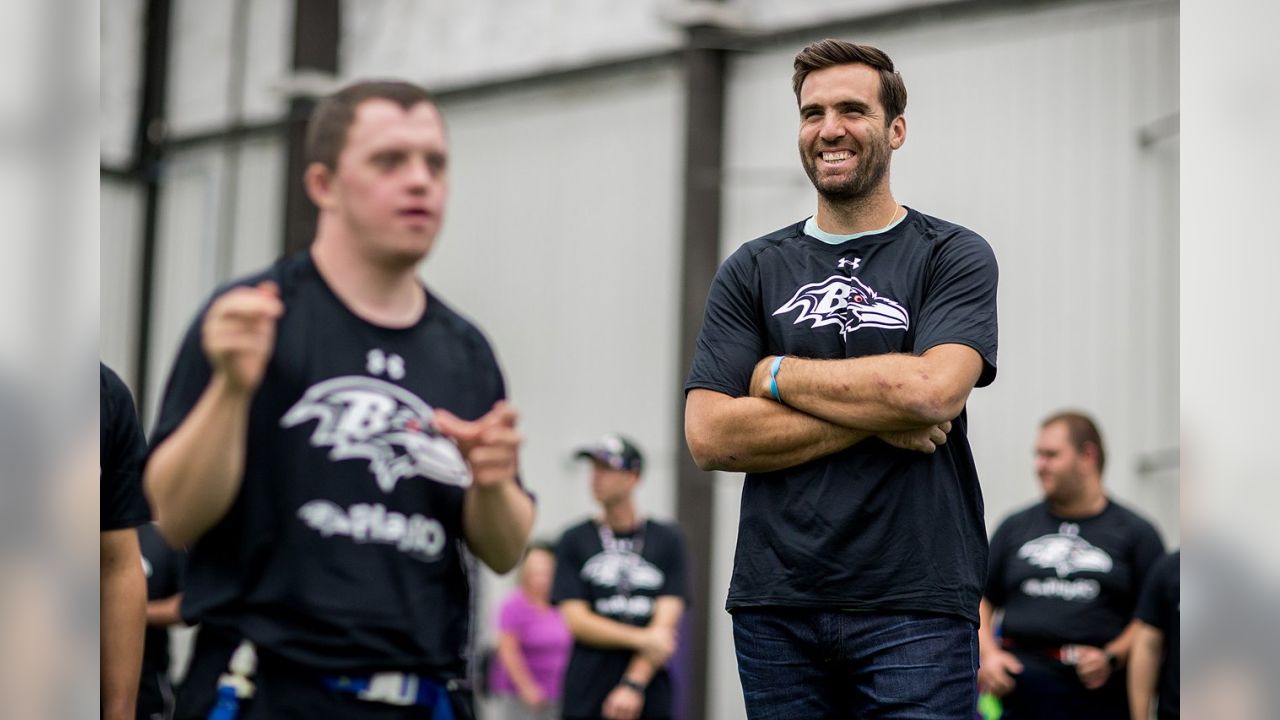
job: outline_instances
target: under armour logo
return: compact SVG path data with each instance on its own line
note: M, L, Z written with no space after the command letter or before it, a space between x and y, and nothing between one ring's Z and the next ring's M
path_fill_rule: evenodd
M366 369L371 375L380 375L384 373L394 380L402 379L405 374L405 365L402 357L394 353L387 355L381 348L368 351Z
M861 265L861 258L852 258L854 259L841 258L837 263L837 268L842 268L847 265L851 270L856 269Z

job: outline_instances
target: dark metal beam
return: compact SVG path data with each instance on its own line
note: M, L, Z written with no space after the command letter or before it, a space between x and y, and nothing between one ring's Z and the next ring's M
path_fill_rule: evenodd
M308 97L295 97L290 100L289 115L285 131L287 152L285 180L285 198L283 250L288 253L309 247L316 231L317 209L306 194L302 179L306 164L304 159L306 122L316 101ZM295 0L295 16L292 65L294 71L317 71L335 76L338 71L341 28L340 0Z
M691 365L708 290L719 262L726 59L719 30L708 27L691 27L688 33L688 44L683 53L686 79L684 204L681 269L678 367L683 374ZM710 557L713 539L714 491L713 476L699 469L687 451L678 452L676 515L692 549L691 570L694 604L686 625L689 659L683 718L708 718L708 654L711 619L721 611L720 603L712 600ZM684 397L682 390L673 424L676 429L675 447L685 449L683 413Z
M130 173L144 184L143 228L136 342L136 373L133 381L140 408L145 408L150 376L150 352L152 328L161 179L165 151L167 88L171 26L171 0L149 0L146 12L143 55L143 82L135 137L134 166Z

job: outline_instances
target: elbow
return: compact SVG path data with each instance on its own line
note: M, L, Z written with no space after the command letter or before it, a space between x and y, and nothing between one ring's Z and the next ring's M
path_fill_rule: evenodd
M952 420L960 415L964 409L969 393L968 388L958 387L952 384L943 382L932 382L924 376L910 395L905 409L910 419L923 425L936 425Z
M715 440L705 420L687 416L685 426L686 442L693 460L700 470L708 472L725 469L723 461L717 454L717 449L721 447Z

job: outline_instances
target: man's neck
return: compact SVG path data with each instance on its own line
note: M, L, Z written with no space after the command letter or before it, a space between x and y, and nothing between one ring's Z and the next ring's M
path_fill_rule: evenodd
M1066 519L1083 519L1098 515L1107 507L1108 501L1100 486L1099 480L1097 488L1065 502L1057 503L1051 500L1047 502L1052 515Z
M629 498L625 500L615 503L604 508L604 523L615 532L630 532L636 528L639 523L639 516L636 511L634 501Z
M873 195L846 201L832 201L819 194L815 221L821 230L836 235L846 235L878 230L892 223L900 214L899 206L886 187Z
M332 290L351 311L366 321L385 327L409 327L421 318L426 306L426 293L417 279L415 266L388 267L375 264L359 254L353 243L331 233L318 232L310 252L319 273Z

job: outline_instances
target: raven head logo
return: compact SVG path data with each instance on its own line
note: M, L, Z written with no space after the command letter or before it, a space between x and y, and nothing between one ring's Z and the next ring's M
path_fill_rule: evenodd
M601 552L592 557L583 567L580 574L582 578L602 587L618 587L625 575L628 586L632 588L655 590L661 587L665 577L657 567L631 553Z
M317 421L309 440L314 447L330 447L330 460L366 459L380 489L389 494L401 479L416 476L463 487L470 484L470 472L456 445L433 428L432 421L434 410L417 396L401 387L378 379L361 376L347 376L330 379L312 386L280 420L281 427L291 428L313 420Z
M1058 577L1062 578L1079 571L1110 572L1113 566L1113 560L1107 553L1075 535L1061 534L1049 534L1027 542L1018 550L1018 557L1026 560L1033 566L1055 570Z
M774 312L774 316L800 311L793 324L809 321L812 328L830 325L838 326L842 337L863 327L907 330L909 326L909 317L905 308L897 302L881 296L858 278L834 275L823 281L808 284L800 288L791 299Z

